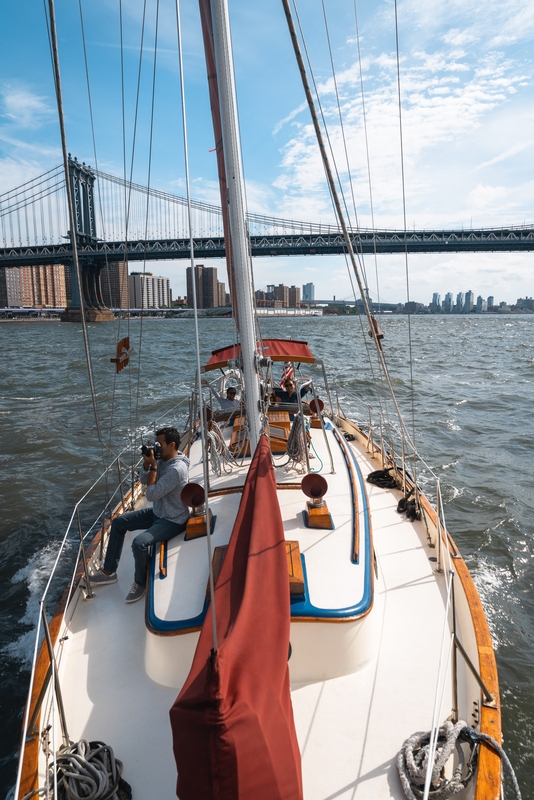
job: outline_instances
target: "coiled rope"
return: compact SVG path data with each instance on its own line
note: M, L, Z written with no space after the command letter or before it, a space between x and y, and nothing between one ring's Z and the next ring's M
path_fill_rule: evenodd
M287 442L287 453L289 460L286 470L295 469L298 471L305 471L306 457L306 435L302 417L299 415L295 417Z
M115 757L111 747L99 741L89 742L84 739L60 750L55 759L56 775L52 772L49 779L51 789L57 780L57 800L119 800L132 800L132 791L130 786L122 777L123 763ZM48 794L46 789L42 788L28 793L22 800L27 800L40 794Z
M507 768L517 800L521 800L521 793L511 764L506 754L499 744L489 735L476 732L461 719L456 724L448 721L439 729L429 791L427 797L431 800L446 800L462 791L472 779L477 764L479 744L481 741L490 745L498 754ZM420 800L425 797L425 784L427 772L431 732L419 732L414 734L405 741L397 757L397 766L404 794L408 800ZM458 764L449 780L443 777L442 770L455 748L458 754ZM461 743L467 743L470 748L470 756L467 760Z

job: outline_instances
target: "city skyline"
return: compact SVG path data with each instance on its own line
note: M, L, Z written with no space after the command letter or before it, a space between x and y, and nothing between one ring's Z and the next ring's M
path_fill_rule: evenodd
M447 3L441 0L420 4L407 0L399 8L399 39L405 156L406 226L431 229L533 223L532 192L534 181L531 128L534 18L529 0L505 4L492 0L484 4ZM232 7L238 101L243 113L240 123L249 211L314 222L332 222L333 214L281 7L235 0ZM356 35L354 9L326 5L344 120L344 130L360 225L372 227L360 89L359 46L366 105L375 226L403 229L393 9L385 0L358 8L360 39ZM0 91L0 193L19 185L61 162L48 41L42 8L5 4ZM96 0L83 9L98 166L109 174L123 175L123 150L118 7ZM532 254L450 254L409 256L410 298L427 303L434 290L446 295L447 284L469 279L483 296L534 295ZM184 64L191 135L189 140L193 194L197 200L220 203L205 67L197 6L183 4ZM158 74L150 185L165 191L184 194L183 154L179 146L181 128L174 26L164 10L159 32ZM81 161L95 165L78 8L63 1L58 4L59 47L69 150ZM350 281L343 257L307 256L254 259L256 287L284 281L301 286L313 280L318 295L350 296ZM330 136L344 188L350 190L328 52L312 3L301 9L326 118L330 121ZM123 7L123 51L127 164L134 112L142 3L130 2ZM378 257L378 288L373 257L364 259L373 299L406 299L406 265L402 254ZM147 185L150 92L147 80L141 87L134 181ZM185 295L185 264L160 261L157 272L169 278L174 294ZM153 8L149 2L145 57L148 65L154 40ZM225 281L223 262L206 261L204 265L217 268Z

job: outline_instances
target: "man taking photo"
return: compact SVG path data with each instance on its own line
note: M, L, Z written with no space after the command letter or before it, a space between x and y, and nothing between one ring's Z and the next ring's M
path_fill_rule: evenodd
M112 521L103 569L99 570L89 579L94 586L116 583L118 579L116 572L121 555L126 531L142 530L133 540L132 549L135 563L134 582L126 599L126 603L132 603L142 598L146 591L146 581L150 547L160 542L169 540L185 530L189 511L180 498L182 490L188 481L189 459L179 451L180 435L176 428L166 427L156 431L156 440L160 444L161 454L157 461L153 449L143 448L143 466L140 473L140 482L147 486L146 495L148 501L153 503L152 508L145 508L118 516Z

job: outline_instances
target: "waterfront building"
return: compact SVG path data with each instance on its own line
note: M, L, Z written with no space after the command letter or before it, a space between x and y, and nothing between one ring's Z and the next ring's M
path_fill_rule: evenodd
M300 304L300 299L301 293L299 288L293 285L289 287L288 298L288 306L291 308L299 308L301 303Z
M170 307L171 300L170 295L170 283L169 279L161 276L155 276L149 272L142 273L134 272L129 275L129 296L132 308L155 308Z
M18 307L22 306L21 297L20 270L15 267L0 267L0 308Z
M456 297L456 303L454 309L455 313L462 313L464 309L464 305L465 299L464 294L463 292L459 292Z
M101 270L100 277L102 296L105 305L110 308L115 308L126 309L130 307L130 302L128 272L128 264L124 261L110 263Z
M441 308L441 299L440 294L436 292L433 295L431 304L429 309L431 313L440 313L442 309Z
M313 283L308 283L302 286L302 301L305 303L313 302L315 299L315 288Z
M453 296L453 292L448 292L445 297L443 304L443 312L449 314L453 312L454 305Z
M226 291L225 284L219 281L217 275L217 268L211 267L205 267L200 264L194 266L195 283L197 302L197 308L214 308L226 305ZM186 271L187 297L188 305L193 308L193 286L192 281L193 271L193 267L188 267Z
M495 304L494 296L488 296L487 300L487 304L488 308L493 307Z
M475 311L476 309L476 313L482 313L487 311L487 301L484 299L479 295L477 298L476 306Z
M287 308L289 307L289 288L283 284L279 284L278 286L273 287L274 291L273 290L274 299L279 301L282 303L282 307Z
M66 308L67 302L65 271L65 267L60 264L23 266L16 269L18 273L18 283L20 295L20 306L31 308L47 307L56 308ZM17 281L16 273L12 273L11 281Z
M471 313L474 307L474 293L470 290L465 293L465 297L463 311L465 313Z

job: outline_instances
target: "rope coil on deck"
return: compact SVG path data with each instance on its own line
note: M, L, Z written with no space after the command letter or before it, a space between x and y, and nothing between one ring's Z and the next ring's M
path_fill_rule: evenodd
M496 741L486 734L477 732L467 726L461 719L456 724L448 721L439 729L429 791L427 797L431 800L446 800L462 791L470 783L476 768L480 742L485 742L497 752L508 769L516 799L521 800L521 793L511 764L504 751ZM405 741L397 757L397 766L404 794L408 800L421 800L425 795L424 790L427 771L431 732L419 732L414 734ZM456 748L458 756L458 763L450 779L445 778L442 772L448 760ZM471 750L468 761L461 744L467 744Z
M59 800L132 800L132 791L130 785L121 777L123 766L122 762L115 758L112 748L104 743L97 741L89 742L85 740L80 741L60 750L56 757L58 795ZM54 776L50 775L50 782L53 786Z

